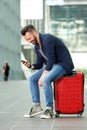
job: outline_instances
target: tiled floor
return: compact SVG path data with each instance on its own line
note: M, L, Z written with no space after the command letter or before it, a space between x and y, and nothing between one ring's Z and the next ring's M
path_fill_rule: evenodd
M0 130L86 130L87 128L87 104L86 106L87 98L87 89L85 85L85 91L84 95L85 99L85 110L82 116L83 117L77 117L77 115L60 115L60 117L58 118L50 119L48 120L40 119L40 116L39 116L32 118L24 118L23 115L27 112L28 112L31 107L31 96L28 87L28 82L24 80L25 81L16 81L0 82ZM42 88L40 88L41 96L42 107L44 108L44 97L43 93Z

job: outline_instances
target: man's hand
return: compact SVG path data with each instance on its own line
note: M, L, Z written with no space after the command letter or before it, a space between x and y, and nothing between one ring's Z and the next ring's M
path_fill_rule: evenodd
M42 85L42 81L44 77L49 71L45 70L44 70L38 82L38 84L41 88Z

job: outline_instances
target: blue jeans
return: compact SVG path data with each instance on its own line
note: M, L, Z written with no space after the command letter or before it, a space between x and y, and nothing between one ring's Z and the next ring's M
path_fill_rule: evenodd
M44 91L46 106L46 108L52 108L53 110L53 96L52 83L53 81L60 78L65 74L66 74L66 70L60 65L58 64L54 64L52 68L44 77L42 82L42 86ZM32 102L37 104L40 103L40 94L39 90L38 81L42 74L45 69L45 65L43 68L35 72L30 76L29 77L29 85L32 97Z

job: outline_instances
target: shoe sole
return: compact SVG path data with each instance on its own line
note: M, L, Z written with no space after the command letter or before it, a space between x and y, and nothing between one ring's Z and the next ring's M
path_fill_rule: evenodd
M42 113L43 113L43 111L39 111L41 112L38 112L34 114L31 115L27 114L24 115L25 118L30 118L38 115Z
M39 118L44 119L49 119L54 118L49 116L43 115Z

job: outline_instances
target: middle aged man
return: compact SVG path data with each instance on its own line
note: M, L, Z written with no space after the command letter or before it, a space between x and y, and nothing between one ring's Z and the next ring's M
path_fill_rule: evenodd
M45 98L46 109L40 117L46 119L51 118L54 116L53 107L53 99L52 82L55 80L60 78L64 75L70 73L73 69L74 67L72 59L68 49L67 48L63 42L58 38L50 34L46 34L38 33L34 26L32 25L26 25L21 31L21 33L24 38L29 44L31 43L34 45L36 54L36 63L32 64L28 61L23 62L24 65L31 69L36 70L36 69L39 70L35 72L30 76L29 77L29 85L32 97L32 101L33 105L29 113L30 114L25 115L25 117L32 117L37 115L38 114L42 113L41 103L40 99L39 86L43 86L43 87Z

